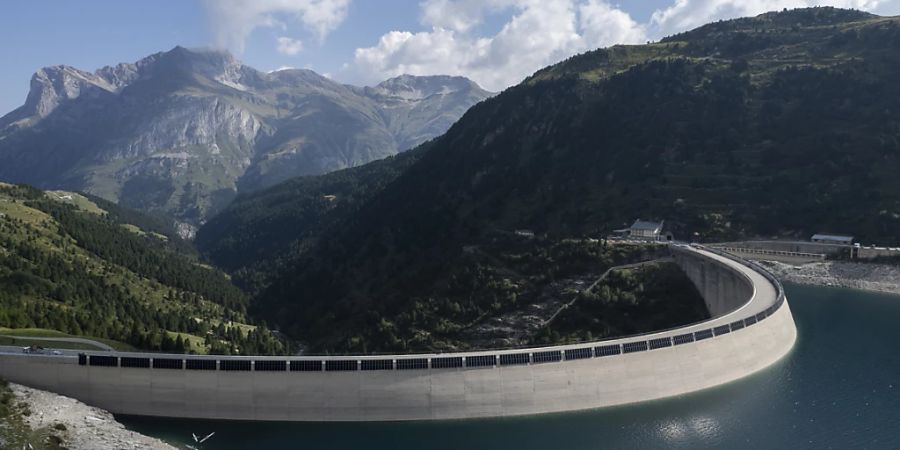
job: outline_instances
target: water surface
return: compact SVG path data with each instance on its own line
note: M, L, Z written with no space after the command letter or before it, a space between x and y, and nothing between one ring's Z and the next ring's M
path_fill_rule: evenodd
M764 371L724 386L674 398L639 404L582 412L515 418L405 423L269 423L118 417L128 428L165 440L182 448L191 441L191 433L217 432L203 449L454 449L506 448L527 449L719 449L805 448L826 449L900 449L900 296L831 288L786 285L787 294L799 332L797 344L787 357Z

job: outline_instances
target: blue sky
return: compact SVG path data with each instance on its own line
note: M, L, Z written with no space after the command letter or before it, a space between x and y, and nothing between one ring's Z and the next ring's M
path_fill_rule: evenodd
M64 63L89 71L120 62L130 62L174 46L227 48L246 63L260 70L295 67L309 68L343 82L368 85L401 73L466 75L492 90L504 89L544 66L589 49L619 43L640 43L702 24L707 21L760 13L768 10L815 5L849 6L884 14L900 14L900 0L625 0L621 1L589 0L233 0L73 1L25 0L2 2L0 18L0 62L0 115L24 103L31 74L40 67Z

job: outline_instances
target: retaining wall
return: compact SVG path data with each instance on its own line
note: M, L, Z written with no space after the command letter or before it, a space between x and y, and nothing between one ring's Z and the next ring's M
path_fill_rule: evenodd
M672 248L676 260L702 293L715 317L702 323L640 336L574 345L530 349L434 355L405 355L358 357L206 357L100 352L77 356L55 356L0 353L0 378L63 394L116 413L157 416L247 420L358 421L448 419L518 415L577 410L651 400L695 391L735 380L766 367L786 354L795 342L796 332L790 310L778 283L767 274L731 257L705 250L678 246Z

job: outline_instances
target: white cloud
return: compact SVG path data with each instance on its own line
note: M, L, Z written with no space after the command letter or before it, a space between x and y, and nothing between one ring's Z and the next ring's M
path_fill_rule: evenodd
M515 4L515 0L427 0L421 3L421 22L429 26L463 32L467 31L477 25L481 24L485 13L501 10Z
M255 29L262 27L279 28L284 29L290 24L297 23L321 41L342 23L346 16L350 0L205 0L203 4L209 16L216 46L227 48L239 53L243 52L246 40Z
M301 40L294 39L287 37L278 37L277 40L277 46L276 48L279 53L286 55L291 56L295 55L299 53L303 50L303 44Z
M439 74L462 75L472 78L487 89L499 90L518 82L538 69L585 50L620 43L636 43L646 40L643 28L626 13L601 0L427 0L422 3L422 22L433 28L424 32L393 31L383 35L375 46L356 50L352 68L363 81L370 82L406 73L417 75ZM484 37L473 35L472 30L481 23L487 13L500 11L512 8L512 16L496 35Z
M748 16L753 16L771 11L816 6L830 6L871 11L888 3L896 3L896 0L722 0L675 0L674 4L666 8L655 11L651 20L651 26L656 37L660 37L688 30L713 21Z
M393 31L383 34L375 45L356 49L353 62L344 66L344 76L359 82L371 83L403 73L417 75L444 74L468 76L489 90L500 90L518 82L536 70L586 50L618 44L640 43L691 29L715 20L757 15L769 11L814 6L830 6L858 9L883 14L900 13L900 0L670 0L669 6L657 9L647 23L638 23L626 12L608 0L423 0L420 4L420 22L428 28L425 32ZM495 35L479 35L478 30L488 17L497 17L498 12L511 16Z

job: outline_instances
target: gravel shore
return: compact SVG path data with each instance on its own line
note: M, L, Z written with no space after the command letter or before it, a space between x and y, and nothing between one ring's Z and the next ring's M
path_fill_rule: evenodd
M797 266L771 261L761 261L759 262L771 270L776 277L783 281L802 284L843 287L896 294L900 294L900 267L889 265L869 263L861 263L841 261L831 261L812 263Z
M10 383L10 387L19 401L27 403L31 414L23 418L32 429L56 426L61 423L63 430L53 432L63 440L63 446L72 450L140 449L163 450L174 450L175 448L159 440L126 429L121 423L117 422L111 413L82 403L71 398Z

